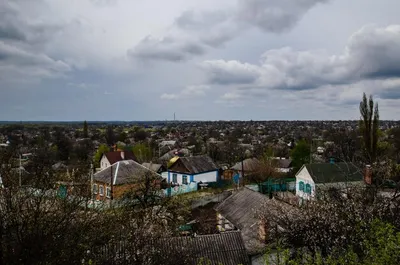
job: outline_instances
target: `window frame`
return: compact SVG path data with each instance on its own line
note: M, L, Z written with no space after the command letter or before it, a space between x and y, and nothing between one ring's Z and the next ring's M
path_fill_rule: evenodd
M187 185L188 183L188 176L186 175L182 175L182 184L183 184Z
M95 183L94 185L93 183L93 194L98 194L99 190L99 185Z
M99 185L99 194L100 196L104 196L104 186L103 185Z
M106 187L106 196L107 198L111 198L111 187Z
M173 173L172 176L172 182L174 183L178 183L178 178L176 173Z

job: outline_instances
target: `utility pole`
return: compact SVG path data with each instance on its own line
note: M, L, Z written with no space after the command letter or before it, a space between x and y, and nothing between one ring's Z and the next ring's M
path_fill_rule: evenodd
M23 186L22 185L22 165L21 158L21 154L19 154L19 187Z
M244 155L242 158L241 164L242 172L242 176L244 182L245 173L244 168ZM239 180L238 183L240 182ZM239 184L238 185L239 187Z
M93 200L93 194L94 196L93 189L93 163L91 163L90 168L90 182L91 196L91 200Z
M113 166L111 164L110 171L110 194L111 192L110 197L110 209L112 205L113 195L113 169L112 171ZM106 192L107 194L107 191Z

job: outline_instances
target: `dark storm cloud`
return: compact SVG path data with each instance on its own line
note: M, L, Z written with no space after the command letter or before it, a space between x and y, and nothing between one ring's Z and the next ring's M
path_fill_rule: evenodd
M174 37L167 35L167 39L172 37L175 41L172 52L171 47L166 47L166 43L162 40L156 43L153 41L143 40L135 47L128 52L134 57L153 60L181 61L195 55L200 55L205 52L201 46L207 46L212 48L216 48L220 47L240 34L248 27L257 27L262 29L263 31L277 33L293 28L303 15L314 6L319 3L327 2L327 0L240 0L233 10L222 10L197 12L192 10L186 11L176 18L173 24L175 30ZM193 53L183 50L187 45L188 38L198 45L197 50L202 52Z
M53 58L42 51L42 45L47 42L52 35L57 31L61 29L61 25L48 24L39 20L32 20L24 16L23 10L29 7L30 2L22 0L16 1L4 1L0 3L0 78L4 81L27 80L31 77L36 78L41 78L50 77L61 74L70 70L70 68L65 62ZM41 5L43 1L37 1L36 4Z
M261 29L267 32L274 32L279 33L293 28L295 25L307 11L317 4L328 2L328 0L251 0L239 0L238 10L237 15L239 20L244 21Z

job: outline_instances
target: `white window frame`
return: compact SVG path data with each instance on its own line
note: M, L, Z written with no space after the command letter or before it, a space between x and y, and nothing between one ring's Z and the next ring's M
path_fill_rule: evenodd
M93 194L98 194L98 191L99 189L97 184L94 184L93 187Z
M107 198L111 198L111 187L106 187L106 196Z
M100 196L104 196L104 186L103 185L99 185L99 194Z

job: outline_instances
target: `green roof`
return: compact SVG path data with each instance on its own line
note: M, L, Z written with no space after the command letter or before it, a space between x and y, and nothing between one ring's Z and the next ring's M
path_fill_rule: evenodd
M339 162L337 163L320 163L306 164L305 166L312 178L316 184L321 183L327 183L346 182L363 181L363 176L361 170L352 163Z

